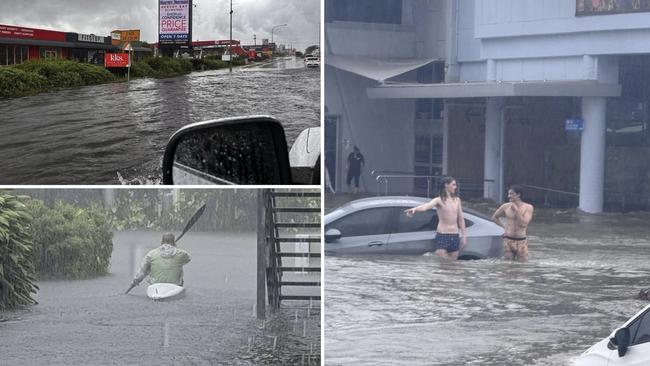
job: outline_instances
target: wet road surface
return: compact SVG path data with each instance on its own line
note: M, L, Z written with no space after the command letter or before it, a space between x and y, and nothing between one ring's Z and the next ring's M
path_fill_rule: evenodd
M271 115L280 120L285 128L289 147L303 128L320 126L320 69L305 69L302 59L289 57L262 66L234 68L231 75L227 69L198 72L179 77L164 79L137 79L130 82L92 86L0 101L0 156L0 184L160 184L162 155L169 137L179 128L190 123L212 119L258 114Z
M645 306L647 301L635 299L640 289L650 287L650 269L647 264L650 243L649 214L628 214L583 215L575 212L539 209L529 229L530 261L524 264L493 260L450 262L427 256L325 257L325 365L571 365L575 358Z
M143 232L123 232L116 235L110 275L94 279L78 281L44 281L39 283L38 304L27 309L3 314L4 321L0 322L0 365L272 365L279 364L320 365L320 307L294 309L286 308L265 321L258 321L255 316L256 278L256 234L188 233L178 245L191 253L192 260L185 268L185 296L176 300L154 302L145 296L145 282L124 296L140 258L159 243L161 233Z

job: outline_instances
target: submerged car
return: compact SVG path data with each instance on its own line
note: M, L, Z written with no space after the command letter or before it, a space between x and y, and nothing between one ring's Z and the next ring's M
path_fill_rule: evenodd
M331 254L402 254L419 255L434 251L435 230L439 221L435 210L420 212L410 218L405 215L404 210L431 201L427 198L400 196L366 198L349 202L325 215L325 252ZM488 218L472 210L463 209L468 239L466 248L459 253L459 259L480 259L502 257L502 239L503 229Z
M575 366L635 366L650 365L650 305L649 305L632 317L619 328L613 331L610 336L603 339L591 347L580 356L575 362Z

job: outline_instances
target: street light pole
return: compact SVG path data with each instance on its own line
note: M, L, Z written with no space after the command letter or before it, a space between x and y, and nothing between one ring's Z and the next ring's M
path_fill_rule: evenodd
M273 50L275 54L275 45L273 35L275 29L280 27L287 26L287 24L282 24L274 26L273 25L271 32L271 42L273 45Z
M229 71L231 74L232 70L232 58L233 58L231 50L232 36L232 16L233 12L232 7L232 0L230 2L230 33L228 45L229 61Z

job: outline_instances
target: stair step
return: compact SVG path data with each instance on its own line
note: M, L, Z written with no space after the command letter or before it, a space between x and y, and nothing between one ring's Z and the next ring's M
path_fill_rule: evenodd
M281 295L280 298L282 300L320 300L322 296L318 295L311 296L305 295Z
M296 207L274 207L273 210L274 212L295 213L319 213L321 212L321 208L316 208Z
M277 253L280 257L287 258L319 258L321 257L321 253L308 253L288 252L279 252L281 253Z
M320 272L322 268L318 267L280 267L280 270L284 272Z
M270 194L274 197L321 197L321 193L319 192L276 192L274 191Z
M321 227L321 223L277 223L274 225L278 228L319 228Z
M283 286L320 286L321 284L321 282L313 282L289 281L283 281L279 283Z
M288 238L284 237L286 238L275 238L275 241L279 243L302 243L306 242L311 243L318 243L322 242L320 237L310 238Z

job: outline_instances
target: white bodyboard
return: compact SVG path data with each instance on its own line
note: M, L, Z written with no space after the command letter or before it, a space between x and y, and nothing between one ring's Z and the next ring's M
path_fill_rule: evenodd
M169 283L158 283L150 285L147 289L147 296L152 299L156 300L172 298L180 296L184 292L184 287Z

